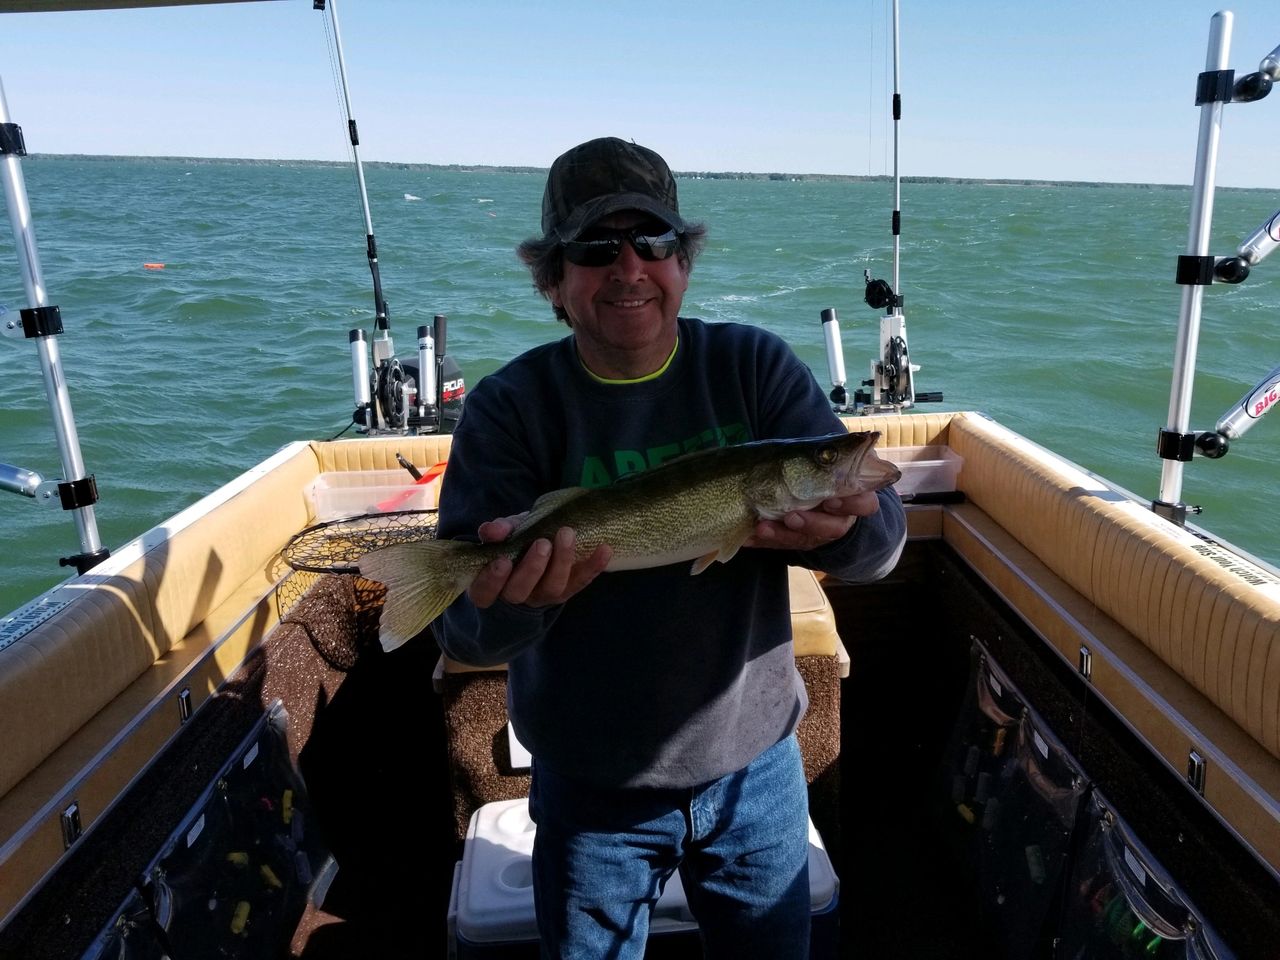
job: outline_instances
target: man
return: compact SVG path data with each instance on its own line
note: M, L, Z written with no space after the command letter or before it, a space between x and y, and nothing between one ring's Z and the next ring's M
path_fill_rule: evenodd
M544 957L641 957L652 907L670 875L678 868L709 957L806 957L810 919L806 787L794 732L807 704L791 646L786 566L794 562L857 580L882 577L896 562L905 538L904 514L896 493L888 490L839 499L759 525L737 557L691 577L687 564L607 574L608 545L575 562L573 529L535 543L518 560L496 559L437 623L439 642L452 658L478 665L509 663L509 709L517 734L534 756L530 811L536 823L533 890ZM520 245L536 286L571 330L568 338L530 350L474 387L454 437L440 507L440 536L504 540L538 495L566 486L602 485L694 449L752 440L829 434L843 429L811 374L778 337L741 324L707 324L677 315L705 230L680 216L675 179L658 153L618 139L605 137L579 145L555 160L543 198L542 235Z

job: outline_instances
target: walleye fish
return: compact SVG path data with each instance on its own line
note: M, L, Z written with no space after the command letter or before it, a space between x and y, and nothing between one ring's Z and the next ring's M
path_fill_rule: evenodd
M542 495L506 541L479 544L452 540L424 540L388 546L368 553L359 562L360 575L386 585L388 594L381 614L380 641L385 650L394 649L423 630L461 594L488 563L503 555L515 560L538 538L552 539L562 526L576 530L576 559L586 558L601 544L610 544L613 552L607 571L638 569L694 560L690 573L698 574L715 561L728 562L753 533L758 519L778 519L789 511L813 508L828 498L878 490L899 480L899 468L874 454L878 431L799 439L759 441L687 454L603 488L568 487Z

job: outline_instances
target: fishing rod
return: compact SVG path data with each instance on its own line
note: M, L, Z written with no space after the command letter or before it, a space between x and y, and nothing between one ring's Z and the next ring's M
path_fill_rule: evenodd
M871 390L857 389L854 393L854 409L860 413L901 412L923 402L938 402L944 399L942 392L916 393L914 375L921 367L910 362L902 295L900 290L901 228L900 128L902 113L900 52L900 20L898 0L894 0L892 8L893 80L892 112L893 116L893 165L894 205L891 218L893 245L892 284L882 279L872 279L870 268L864 271L865 288L864 300L870 307L887 311L880 324L880 354L870 362L870 378L861 382ZM820 312L828 354L829 370L833 384L831 399L838 411L844 412L849 408L842 353L839 344L839 327L834 308L828 308Z
M372 386L360 383L363 379L363 369L352 369L356 380L356 409L353 415L355 421L370 429L378 427L379 415L387 425L398 426L403 419L403 374L395 357L390 331L389 311L382 289L377 248L362 161L360 156L358 127L353 112L338 19L336 0L314 0L314 10L328 11L337 72L350 145L352 151L366 236L366 252L373 283L375 314L372 357L374 372ZM357 336L363 344L363 331L351 331L353 362L357 360ZM373 394L379 397L378 404L372 402Z
M1264 415L1280 404L1280 366L1274 368L1217 421L1213 430L1192 432L1190 425L1192 393L1205 287L1215 282L1238 284L1249 276L1251 268L1280 246L1280 210L1276 212L1243 241L1232 258L1209 255L1216 176L1223 112L1228 103L1253 103L1266 97L1280 76L1280 45L1261 59L1258 70L1237 80L1234 71L1227 67L1234 17L1230 11L1219 11L1211 16L1205 69L1197 79L1196 102L1201 111L1194 175L1187 252L1177 259L1176 282L1183 287L1167 422L1157 435L1157 454L1163 461L1158 499L1152 501L1152 511L1182 525L1188 513L1199 514L1202 508L1181 502L1184 464L1197 454L1214 460L1226 454L1231 441L1239 438Z
M465 387L461 372L454 360L445 352L447 317L436 314L432 324L417 327L417 366L397 360L390 331L389 309L382 290L378 255L363 167L360 156L358 128L353 113L335 0L313 0L314 10L328 11L336 70L353 158L365 227L367 256L374 287L375 322L371 348L362 328L349 331L355 404L352 419L368 433L400 433L437 432L450 428L459 417Z
M407 389L405 373L395 356L390 330L389 309L382 290L378 254L360 151L358 127L353 112L335 0L314 0L314 9L328 11L336 67L365 228L366 253L373 284L375 318L372 348L372 375L369 374L369 353L363 330L350 330L355 395L356 401L352 420L369 431L376 431L382 426L398 430L406 421Z

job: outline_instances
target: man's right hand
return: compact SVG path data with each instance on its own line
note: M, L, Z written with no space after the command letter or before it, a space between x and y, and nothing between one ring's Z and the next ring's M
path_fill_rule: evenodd
M556 605L564 602L584 588L604 570L612 556L612 549L604 543L583 560L575 560L576 534L572 528L561 527L552 541L542 538L535 540L515 564L507 557L497 558L484 568L468 588L468 597L477 608L488 608L500 598L509 603L537 607ZM524 515L496 519L482 524L478 529L481 542L502 542L510 536Z

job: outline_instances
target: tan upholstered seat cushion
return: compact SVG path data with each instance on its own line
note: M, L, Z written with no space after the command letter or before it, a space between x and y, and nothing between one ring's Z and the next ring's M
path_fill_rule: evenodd
M959 483L971 502L1011 533L1046 566L1152 651L1276 757L1280 757L1280 578L1156 516L1149 509L1109 489L1096 478L1063 462L985 418L969 416L952 421L949 432L951 446L965 459Z

